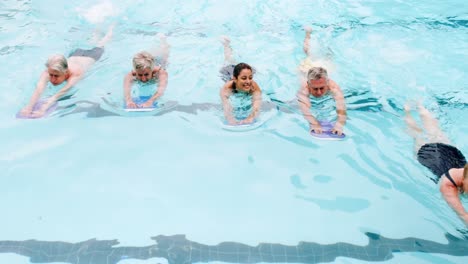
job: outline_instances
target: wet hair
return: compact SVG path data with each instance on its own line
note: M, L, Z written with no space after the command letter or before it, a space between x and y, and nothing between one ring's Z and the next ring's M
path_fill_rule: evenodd
M237 64L234 68L233 73L234 78L236 78L237 79L243 69L247 69L253 72L253 70L251 66L245 63L241 63Z
M308 81L317 80L324 78L328 81L328 74L326 69L322 67L313 67L308 71L307 75L307 79Z
M242 70L247 69L254 73L254 71L251 66L245 63L240 63L236 65L233 70L233 76L236 80L240 74ZM238 93L235 82L233 82L232 85L232 89L234 93Z
M153 69L155 65L154 58L155 57L148 52L144 51L143 51L134 55L133 60L133 69L136 70L144 69L148 68L149 69Z
M50 56L45 64L46 67L51 69L56 70L62 73L66 73L68 69L68 63L66 58L61 54L57 54Z

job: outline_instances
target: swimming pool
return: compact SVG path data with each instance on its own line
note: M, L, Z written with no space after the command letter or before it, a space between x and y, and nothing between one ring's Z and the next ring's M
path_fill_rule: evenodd
M467 11L463 1L447 1L442 4L429 1L266 1L158 1L157 5L149 1L6 1L0 3L0 52L3 76L0 91L0 166L2 173L0 179L0 263L167 263L221 262L254 263L258 262L355 263L380 260L389 263L465 263L468 255L466 228L440 197L437 186L428 179L430 173L413 159L411 139L405 134L401 108L406 100L422 100L440 119L443 128L462 152L468 153L467 126ZM349 109L349 119L345 129L349 139L341 142L317 141L309 136L304 118L296 112L282 111L266 114L271 118L256 130L233 132L222 129L221 112L218 107L221 82L218 71L224 61L219 35L230 35L237 60L251 63L257 70L255 78L264 91L264 99L293 100L298 87L296 68L302 57L303 24L313 26L312 53L332 58L337 68L332 77L343 89ZM114 39L107 45L102 61L98 62L71 99L61 102L59 110L49 118L37 120L16 120L14 115L29 98L48 54L68 52L87 43L94 27L104 31L116 21ZM168 88L163 100L178 103L155 115L126 115L112 103L122 100L122 77L130 69L132 55L157 43L155 34L165 32L171 45Z

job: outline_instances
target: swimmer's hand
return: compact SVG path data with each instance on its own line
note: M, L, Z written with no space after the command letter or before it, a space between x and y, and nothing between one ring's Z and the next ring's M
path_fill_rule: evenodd
M30 116L30 117L35 118L39 118L44 116L45 114L45 110L40 109L36 111L34 111L32 112Z
M317 123L318 124L311 124L309 130L311 132L313 132L317 134L321 134L323 131L321 125Z
M238 123L237 119L236 121L232 116L226 116L225 119L226 119L226 123L229 125L237 125Z
M138 107L137 104L136 105L133 101L129 100L131 101L127 101L126 104L126 108L133 109Z
M154 101L153 100L149 100L144 103L142 104L137 105L139 106L137 107L144 108L152 108L154 103Z
M20 116L27 117L31 116L32 112L32 107L27 106L20 110Z
M343 125L338 122L337 122L331 131L333 134L340 135L340 137L343 133Z
M239 125L244 125L251 124L255 121L253 117L248 117L250 118L247 118L238 122Z
M49 108L55 101L52 99L50 99L42 105L38 110L32 112L31 117L35 118L39 118L44 116L46 112Z

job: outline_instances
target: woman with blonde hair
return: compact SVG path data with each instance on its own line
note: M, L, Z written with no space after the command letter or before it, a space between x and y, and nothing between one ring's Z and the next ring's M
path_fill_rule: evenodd
M170 47L167 42L166 36L161 34L160 37L161 42L159 51L151 53L146 51L142 51L134 55L132 62L133 64L133 70L126 75L124 79L124 93L125 107L130 109L135 108L152 108L157 100L164 94L168 80L168 75L165 69L168 63L169 49ZM136 81L142 84L150 84L148 85L142 85L135 91L132 91L132 84ZM158 65L156 62L156 57L160 57ZM132 95L132 92L133 92L139 96ZM147 86L151 89L143 89ZM161 56L156 56L158 52ZM159 85L155 84L158 80Z

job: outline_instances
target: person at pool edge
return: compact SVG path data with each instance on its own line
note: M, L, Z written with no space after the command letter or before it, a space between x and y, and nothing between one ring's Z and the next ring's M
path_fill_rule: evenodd
M309 124L309 131L311 132L321 134L323 130L319 120L312 114L311 109L313 106L311 100L311 96L314 98L324 98L332 95L336 105L336 121L332 128L331 132L338 135L342 135L344 126L347 118L346 107L343 94L338 84L329 78L325 66L327 66L327 62L319 60L313 61L311 59L310 48L310 37L312 30L310 27L305 27L305 37L303 45L303 49L307 57L302 61L299 67L301 78L301 85L297 95L299 107L304 117Z
M411 114L411 109L408 103L405 107L405 121L407 125L407 132L414 140L414 150L418 160L422 165L426 167L437 177L434 181L439 181L440 186L439 189L444 199L450 207L454 210L461 220L468 226L468 213L463 206L460 200L460 195L464 195L468 194L468 165L466 159L459 149L451 145L448 139L441 130L436 119L432 115L422 104L418 104L418 111L423 126L419 127Z
M230 40L227 36L223 36L222 41L224 49L224 66L220 71L222 80L226 82L220 91L220 94L225 118L228 124L233 125L252 124L259 115L261 104L261 90L258 84L253 79L254 71L251 66L245 63L240 63L236 64L232 54L232 49L230 45ZM229 99L235 95L248 96L250 103L248 116L244 117L241 119L235 116L235 110Z
M149 108L154 106L155 101L163 95L167 86L168 79L168 75L165 69L167 66L170 47L164 34L159 34L160 38L160 48L152 53L146 51L142 51L134 55L133 60L133 70L126 75L124 79L124 97L126 108ZM132 86L135 81L142 83L150 83L152 88L145 96L140 96L143 92L141 87L139 88L140 98L132 98ZM159 86L156 90L156 84L152 85L155 81L159 81ZM156 65L156 57L160 57L159 65Z
M41 75L34 92L29 102L25 107L21 109L19 114L23 117L37 118L42 117L53 104L67 94L69 90L79 82L85 75L85 74L97 60L99 60L104 52L104 45L110 40L112 36L114 26L112 25L106 34L97 44L93 49L88 50L78 49L71 53L67 59L64 55L60 54L53 55L49 57L45 65L47 68ZM44 92L49 82L54 86L56 86L66 82L66 84L56 93L50 97L36 110L35 106Z

